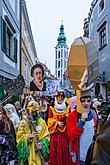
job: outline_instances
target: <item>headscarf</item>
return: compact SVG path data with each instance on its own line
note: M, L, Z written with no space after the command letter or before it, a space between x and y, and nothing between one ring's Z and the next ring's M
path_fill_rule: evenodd
M11 112L11 114L14 113L18 115L16 111L16 109L14 105L10 104L6 104L4 108L7 109L9 109L7 110Z
M60 111L65 111L66 107L65 98L61 104L59 104L55 96L54 109L59 112Z
M13 123L15 130L17 130L20 120L15 108L14 105L10 104L6 104L4 108L5 108L6 114L8 109L9 112L10 110L10 115L8 115L9 118Z

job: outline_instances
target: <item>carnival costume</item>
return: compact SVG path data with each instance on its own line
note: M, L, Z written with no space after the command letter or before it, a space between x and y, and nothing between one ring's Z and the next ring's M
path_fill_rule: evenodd
M41 151L42 157L44 159L48 157L49 151L49 142L50 138L47 125L43 119L39 118L37 110L39 110L39 106L36 101L31 101L28 103L29 115L28 113L27 118L22 120L20 123L17 134L17 139L18 157L19 161L20 159L20 164L23 165L28 159L28 165L41 165L42 163L42 161L40 153L37 149L35 145L36 139L35 137L31 139L31 141L28 140L29 135L37 132L38 136L37 143L41 143L42 147ZM29 114L34 113L32 112L35 112L35 117L32 119L30 119ZM34 128L33 126L34 123Z
M97 122L97 116L96 112L92 109L90 109L91 101L91 90L94 84L97 79L99 72L98 54L93 42L89 38L83 37L79 37L74 40L74 41L71 46L68 61L68 66L67 68L68 72L68 76L70 79L70 81L76 91L77 101L77 106L75 110L68 116L67 123L67 127L68 135L70 142L70 160L69 165L88 165L92 156L92 152L91 148L90 147L92 143L94 135L94 127L96 126ZM91 68L95 68L93 70L89 69ZM91 151L89 154L90 149Z
M11 160L15 160L17 157L16 139L16 136L13 124L11 120L7 117L5 113L6 113L4 109L2 108L4 107L0 107L0 115L3 114L5 115L2 118L2 120L0 120L0 165L7 165ZM7 127L7 131L6 129Z
M65 98L61 104L58 103L56 97L55 98L54 107L50 106L48 120L48 127L51 135L50 146L50 150L49 165L68 165L69 148L68 143L69 145L68 139L66 127L66 119L68 115L69 111L69 106L66 107L65 100ZM58 122L62 122L65 124L59 127Z
M20 122L20 120L15 108L14 105L10 104L6 104L4 108L5 108L6 112L7 113L7 109L10 113L8 116L8 113L7 115L9 118L13 123L15 130L16 132L18 127L18 126Z

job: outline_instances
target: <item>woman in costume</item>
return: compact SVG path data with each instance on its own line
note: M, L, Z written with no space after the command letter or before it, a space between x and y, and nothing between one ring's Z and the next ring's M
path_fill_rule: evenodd
M69 145L66 126L66 119L68 115L69 111L69 106L66 106L65 100L65 96L63 91L61 90L59 91L57 91L55 98L54 107L50 106L48 120L48 127L51 135L50 146L50 152L49 161L49 165L68 165L69 149Z
M21 165L40 165L44 163L44 159L48 157L49 153L49 142L50 138L48 128L44 120L40 118L39 118L37 110L41 109L36 101L29 101L28 105L27 106L28 110L27 111L27 117L26 117L20 122L17 134L17 143L18 153L18 157L20 164Z
M0 165L6 165L17 158L17 152L16 143L16 139L15 141L16 137L14 127L12 122L7 116L5 110L1 105L0 107Z
M47 82L43 81L44 71L44 69L42 65L38 63L39 64L35 64L31 69L31 75L34 79L30 82L30 91L46 91L46 83Z

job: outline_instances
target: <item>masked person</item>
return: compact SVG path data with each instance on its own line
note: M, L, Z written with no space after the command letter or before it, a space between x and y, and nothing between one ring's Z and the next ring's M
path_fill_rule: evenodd
M42 65L38 63L39 64L35 64L31 69L31 75L34 79L30 82L30 91L46 91L46 83L43 79L44 73L44 69Z
M66 106L65 99L64 91L60 90L56 92L55 100L54 102L54 106L50 106L48 118L48 126L51 137L50 142L50 154L48 164L51 165L68 165L69 147L69 143L67 134L66 123L66 119L68 115L69 111L69 106Z
M80 109L76 108L73 112L69 114L67 121L67 129L70 142L70 147L71 151L70 156L70 165L85 165L86 161L86 158L88 150L92 142L94 134L94 127L96 126L97 122L97 115L95 111L90 108L91 104L91 95L90 90L85 92L81 91L80 92L80 96L76 97L80 100L78 100L78 104L80 104L79 108L82 108Z
M37 112L40 108L37 102L35 101L29 101L27 107L29 111L27 113L27 117L23 118L20 123L19 126L17 134L17 142L18 154L18 158L20 162L21 165L40 165L44 163L44 159L48 157L49 151L49 140L50 138L48 128L44 120L40 118L39 119L38 112Z
M17 157L16 139L16 136L13 124L11 120L7 117L5 110L1 105L0 108L0 165L7 165L8 163L12 163L12 160L14 164L14 161Z

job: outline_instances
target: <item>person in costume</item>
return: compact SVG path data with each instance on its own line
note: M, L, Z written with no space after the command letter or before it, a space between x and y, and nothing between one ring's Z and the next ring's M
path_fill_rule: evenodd
M17 138L18 158L20 163L20 165L41 165L44 163L44 159L48 157L49 153L49 143L50 137L49 133L48 128L44 120L40 118L39 119L38 112L37 112L40 108L37 102L35 101L29 101L28 105L27 106L28 110L27 111L27 117L23 118L20 123L18 128L17 137Z
M71 111L71 112L74 111L77 104L77 98L78 97L74 96L73 97L72 96L68 102L69 107L70 105Z
M13 123L15 130L16 132L18 127L18 126L20 122L20 120L16 110L14 106L15 105L10 104L6 104L4 108L5 108L7 115L9 118Z
M66 124L66 120L69 113L69 106L66 106L65 100L65 96L63 91L62 90L58 90L56 94L54 104L54 106L50 106L48 118L48 126L51 137L50 142L50 154L48 164L51 165L68 165L69 149L69 143L67 133Z
M12 163L12 160L14 164L14 160L17 159L17 155L16 140L16 136L13 124L11 120L10 120L6 114L5 110L1 105L0 108L0 165L7 165L8 163Z
M44 81L43 80L44 73L44 69L42 65L38 63L34 65L31 69L31 75L34 79L30 82L30 91L46 91L46 82Z
M45 96L41 96L40 99L40 114L39 112L41 119L42 117L43 121L44 119L47 124L48 114L47 110L48 104Z
M97 134L95 143L93 151L94 154L93 155L92 161L87 165L109 165L110 163L110 119L108 115L106 114L106 110L105 110L105 114L103 114L104 112L104 110L101 115L103 116L100 119L99 117L98 125Z
M97 115L95 111L91 109L90 110L91 102L91 95L90 90L86 91L80 91L80 96L77 95L78 98L81 105L83 108L84 109L78 109L76 108L73 112L69 114L67 121L67 127L68 135L70 142L70 151L71 149L70 156L70 165L85 165L87 153L90 146L92 142L94 134L94 127L96 126L97 122Z

